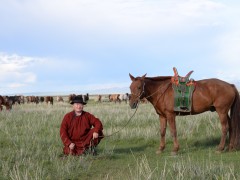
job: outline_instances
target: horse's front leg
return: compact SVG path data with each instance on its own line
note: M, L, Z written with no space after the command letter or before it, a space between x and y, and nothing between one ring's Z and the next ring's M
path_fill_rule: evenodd
M177 115L170 113L172 114L168 114L167 117L167 118L169 125L172 137L173 137L173 141L174 147L173 145L172 155L176 155L179 149L179 145L177 137L176 122L175 120L176 116Z
M167 121L165 117L161 116L159 116L160 120L160 132L161 136L159 149L156 151L156 154L160 154L165 148L165 137L166 131Z

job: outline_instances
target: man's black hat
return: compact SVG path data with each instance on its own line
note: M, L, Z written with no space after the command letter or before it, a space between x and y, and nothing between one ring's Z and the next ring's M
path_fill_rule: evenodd
M78 103L82 103L80 104L86 105L86 102L84 102L82 96L81 95L77 95L77 97L76 95L70 103L71 104Z

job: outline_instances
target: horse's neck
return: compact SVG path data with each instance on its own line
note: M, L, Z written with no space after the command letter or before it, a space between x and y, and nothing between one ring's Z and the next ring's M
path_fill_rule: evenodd
M145 97L152 103L154 103L154 100L157 100L167 89L170 83L170 80L157 81L145 80Z
M155 92L157 91L159 87L159 83L150 81L151 80L147 80L146 82L145 80L145 96L147 99L152 97L155 93L156 94Z

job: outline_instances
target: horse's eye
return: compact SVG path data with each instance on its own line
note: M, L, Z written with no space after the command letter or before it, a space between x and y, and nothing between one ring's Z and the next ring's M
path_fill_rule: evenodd
M141 90L141 87L138 87L138 90Z

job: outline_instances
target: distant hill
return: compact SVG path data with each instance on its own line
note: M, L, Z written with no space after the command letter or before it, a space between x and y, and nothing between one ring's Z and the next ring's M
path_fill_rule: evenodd
M77 91L66 91L60 92L62 91L54 92L33 92L21 93L21 95L28 96L32 96L30 95L37 96L42 96L51 95L49 96L61 95L78 94L84 94L88 93L89 95L104 94L113 94L117 93L121 94L126 93L130 93L130 91L129 87L125 87L121 88L114 88L98 89L82 91L81 90ZM11 95L18 95L16 94L8 94Z

